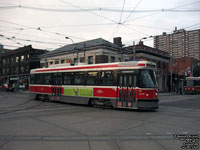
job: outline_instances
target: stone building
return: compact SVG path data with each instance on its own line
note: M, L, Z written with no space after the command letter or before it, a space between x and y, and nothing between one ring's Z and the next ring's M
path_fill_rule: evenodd
M103 63L118 62L123 61L128 58L128 56L125 49L123 49L122 44L117 41L121 41L117 38L119 40L114 39L115 43L112 43L100 38L97 39L91 40L73 44L64 46L62 47L42 55L41 58L40 62L42 67L49 67L53 65L60 64L65 64L63 65L69 64L73 65L82 64L94 64Z

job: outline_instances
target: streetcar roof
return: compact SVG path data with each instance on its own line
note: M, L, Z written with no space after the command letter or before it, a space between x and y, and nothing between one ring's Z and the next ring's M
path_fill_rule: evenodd
M58 72L65 72L78 71L82 71L99 70L103 70L126 69L131 69L148 68L155 69L156 64L154 62L146 61L131 61L127 62L122 62L110 63L94 64L86 65L68 66L59 66L59 65L47 68L44 68L32 69L30 73L32 74L37 73L41 73Z

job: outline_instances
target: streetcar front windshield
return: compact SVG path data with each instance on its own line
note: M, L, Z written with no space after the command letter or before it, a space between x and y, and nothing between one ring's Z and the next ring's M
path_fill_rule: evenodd
M187 80L186 85L187 86L200 86L200 80Z
M186 85L189 86L194 86L194 80L187 80L187 81Z
M156 88L157 86L156 81L153 70L140 70L139 73L139 87L142 88Z

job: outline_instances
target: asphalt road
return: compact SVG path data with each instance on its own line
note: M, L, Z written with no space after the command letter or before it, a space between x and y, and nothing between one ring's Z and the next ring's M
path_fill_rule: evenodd
M27 93L0 92L0 150L82 150L149 150L174 150L187 148L185 146L196 148L199 143L200 131L200 95L182 95L160 94L160 108L156 111L119 110L109 109L95 108L79 105L75 105L43 101L30 100Z

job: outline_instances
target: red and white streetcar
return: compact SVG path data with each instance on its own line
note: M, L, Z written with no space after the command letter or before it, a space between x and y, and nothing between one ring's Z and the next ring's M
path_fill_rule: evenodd
M157 109L159 106L158 94L158 90L154 72L155 68L155 63L147 61L133 61L131 62L122 62L114 63L98 64L88 65L68 66L45 68L35 69L31 70L29 90L32 97L38 99L36 98L44 97L50 100L71 103L86 104L95 105L110 106L114 108L141 109Z
M184 90L186 94L200 94L200 77L187 77L186 80L186 86L184 86Z

